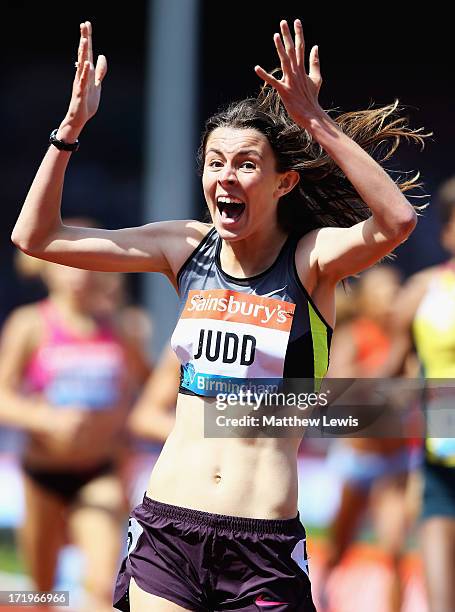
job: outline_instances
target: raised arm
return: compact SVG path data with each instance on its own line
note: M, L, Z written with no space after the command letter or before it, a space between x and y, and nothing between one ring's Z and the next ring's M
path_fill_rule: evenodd
M147 224L141 227L110 230L66 226L62 223L61 204L65 172L72 153L51 145L46 153L28 193L12 234L12 240L17 247L30 255L65 265L103 271L152 271L163 272L172 279L191 251L203 237L208 228L196 222L174 221ZM76 141L87 122L97 112L100 100L102 81L107 71L106 58L101 54L94 65L92 45L92 28L89 22L80 24L80 39L76 69L68 112L57 131L56 138L69 144Z
M286 21L281 21L281 36L275 33L274 40L281 64L283 76L278 80L259 66L255 68L257 75L276 89L292 119L309 133L312 137L338 165L372 213L370 218L349 228L326 227L315 232L313 238L313 254L316 259L319 274L336 281L374 264L407 238L416 225L417 218L414 209L385 171L366 151L340 130L339 126L323 111L318 102L318 96L322 81L319 62L318 48L314 45L310 54L310 69L307 75L305 68L305 46L301 22L297 19L294 24L295 30L295 45Z

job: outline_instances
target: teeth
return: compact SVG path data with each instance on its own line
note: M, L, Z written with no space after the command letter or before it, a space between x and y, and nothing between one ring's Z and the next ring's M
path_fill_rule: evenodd
M235 198L230 197L220 196L217 200L218 203L235 204L242 204L244 203L240 200Z

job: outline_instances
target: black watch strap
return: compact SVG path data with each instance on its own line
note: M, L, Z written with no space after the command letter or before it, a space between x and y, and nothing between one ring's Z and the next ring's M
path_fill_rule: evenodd
M77 151L79 147L79 142L78 138L74 143L68 143L62 140L57 139L56 137L58 130L57 128L50 133L49 143L55 146L57 149L67 151Z

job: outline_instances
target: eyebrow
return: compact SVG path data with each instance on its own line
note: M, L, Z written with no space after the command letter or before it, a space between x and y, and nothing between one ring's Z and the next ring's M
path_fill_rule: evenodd
M249 155L253 154L261 159L263 159L263 157L257 150L253 149L241 149L234 155L236 156ZM206 156L210 153L214 153L217 155L225 157L224 156L224 154L219 150L213 148L209 148L206 152Z

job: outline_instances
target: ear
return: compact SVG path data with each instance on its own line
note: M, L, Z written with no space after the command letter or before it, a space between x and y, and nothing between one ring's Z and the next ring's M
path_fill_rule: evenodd
M279 181L278 186L275 193L276 197L280 198L288 193L296 186L300 179L300 174L296 171L292 170L285 173L281 175Z
M455 242L455 208L448 221L442 225L440 236L440 240L442 245L444 249L450 253L454 252Z

